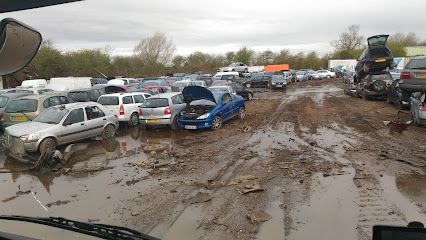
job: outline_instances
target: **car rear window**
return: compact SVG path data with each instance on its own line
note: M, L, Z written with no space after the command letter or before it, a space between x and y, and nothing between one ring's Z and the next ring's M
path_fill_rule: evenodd
M371 75L371 80L392 80L392 76L389 74L378 74L374 75Z
M100 97L98 100L98 102L99 104L108 106L109 105L119 105L119 101L118 97L108 96L104 96L106 97Z
M426 69L426 59L413 59L406 65L406 69Z
M370 57L374 58L383 57L389 57L390 55L390 53L388 49L386 48L372 48L374 49L370 49L369 52Z
M68 95L69 97L75 101L79 102L83 102L90 101L89 96L87 92L70 92Z
M150 108L165 107L169 106L169 100L166 98L150 98L152 99L147 99L142 103L142 107L145 108Z
M8 100L9 98L4 96L0 96L0 108L4 108L8 102Z
M38 100L32 99L17 99L19 100L14 100L9 103L6 107L5 112L8 113L18 113L33 112L37 111Z

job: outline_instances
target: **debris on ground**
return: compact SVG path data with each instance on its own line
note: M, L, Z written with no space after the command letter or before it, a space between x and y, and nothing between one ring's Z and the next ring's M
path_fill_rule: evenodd
M8 202L15 199L20 196L23 195L28 194L32 191L30 190L26 191L20 191L16 192L15 196L12 196L2 200L2 202Z
M257 179L254 175L241 175L231 180L228 184L228 186L242 184L240 183L244 183Z
M49 208L53 206L56 206L65 205L71 202L68 200L63 200L65 201L59 200L54 202L48 203L47 202L46 207L50 207Z
M157 168L163 167L169 165L170 163L170 161L162 160L158 160L160 161L156 161L153 166L154 169Z
M250 126L244 126L241 130L241 131L246 133L251 131L252 129L252 127Z
M134 178L125 182L126 185L128 186L133 185L143 180L145 180L149 178L149 176L145 176L138 178Z
M109 166L111 167L99 166L93 166L93 167L75 168L65 168L63 169L65 174L74 174L89 173L101 171L113 169L115 167Z
M262 210L258 210L256 211L248 212L246 215L246 217L250 220L251 224L255 225L256 224L270 220L272 217L268 214Z
M237 188L237 191L242 194L247 194L247 193L263 191L264 190L258 182L253 182L251 183L245 184L243 187Z
M160 144L150 144L145 146L144 145L143 151L146 152L150 152L150 153L154 152L154 154L157 152L164 151L167 147L166 145Z
M191 204L201 203L210 201L213 198L207 193L203 192L199 192L194 196L187 199L183 201Z
M138 162L137 165L139 167L143 168L148 165L148 162L144 160L142 160Z
M140 212L137 210L132 210L131 212L131 216L136 216L140 215Z

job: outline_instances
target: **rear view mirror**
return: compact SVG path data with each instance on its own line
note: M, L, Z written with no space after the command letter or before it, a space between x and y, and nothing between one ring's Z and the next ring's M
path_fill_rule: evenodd
M42 38L41 34L34 29L12 18L5 18L0 23L0 76L10 74L18 71L25 67L35 56L41 44Z
M426 239L426 230L424 227L423 229L423 224L418 222L412 222L407 227L387 226L383 226L379 225L373 226L373 240L393 240L422 239Z

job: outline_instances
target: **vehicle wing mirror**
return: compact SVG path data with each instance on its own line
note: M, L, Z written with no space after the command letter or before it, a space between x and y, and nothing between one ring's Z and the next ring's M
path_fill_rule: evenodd
M12 18L7 18L0 21L0 76L10 74L18 71L25 67L35 56L42 42L42 37L40 33L34 29Z

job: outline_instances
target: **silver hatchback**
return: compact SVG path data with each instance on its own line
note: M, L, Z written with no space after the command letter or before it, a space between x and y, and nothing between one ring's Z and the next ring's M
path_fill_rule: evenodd
M7 151L10 156L16 159L26 161L24 158L28 153L42 153L53 154L57 146L97 136L101 136L105 139L114 137L118 126L118 118L100 104L92 102L86 103L72 103L48 108L41 113L32 121L13 125L5 129L4 143Z
M139 122L144 126L150 126L169 125L173 129L177 128L177 116L179 112L183 110L186 106L182 94L179 92L172 92L168 93L158 94L150 97L145 100L140 107L139 112Z

